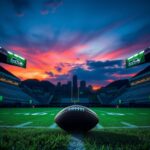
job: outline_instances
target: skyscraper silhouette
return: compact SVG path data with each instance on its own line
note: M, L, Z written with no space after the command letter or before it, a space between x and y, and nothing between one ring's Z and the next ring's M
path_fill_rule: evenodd
M80 90L85 90L86 86L86 81L82 80L81 82L80 80Z
M77 98L78 92L78 88L77 75L73 75L73 98Z

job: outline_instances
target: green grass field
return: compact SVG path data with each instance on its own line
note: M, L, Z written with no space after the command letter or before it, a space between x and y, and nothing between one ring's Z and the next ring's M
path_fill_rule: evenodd
M64 150L62 149L67 149L70 139L72 135L61 130L54 122L54 116L63 108L0 108L0 149L12 149L16 150L23 149L28 149L32 150L36 149L43 150L51 149L52 150L59 149ZM127 149L149 149L150 145L150 108L91 108L98 114L100 122L94 129L88 133L83 135L84 148L90 150L109 149Z

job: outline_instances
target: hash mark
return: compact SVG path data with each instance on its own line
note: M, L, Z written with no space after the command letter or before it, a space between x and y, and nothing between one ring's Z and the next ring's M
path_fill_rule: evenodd
M52 129L53 129L57 128L57 124L55 123L54 123L49 127Z
M121 124L125 125L131 128L136 128L138 126L125 122L121 122Z
M16 128L20 128L28 125L32 123L33 122L25 122L27 123L23 123L15 126Z
M103 129L104 127L98 123L96 126L97 129Z

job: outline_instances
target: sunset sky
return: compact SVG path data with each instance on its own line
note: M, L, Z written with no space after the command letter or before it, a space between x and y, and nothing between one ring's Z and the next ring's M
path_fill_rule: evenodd
M150 46L150 0L78 0L0 0L0 45L6 49L16 53L26 58L27 60L27 68L25 69L9 65L1 64L4 67L23 80L25 79L34 78L41 80L48 80L55 84L59 81L64 83L68 80L70 80L73 74L77 74L80 80L86 80L90 84L94 85L94 88L104 86L113 81L118 79L122 79L131 77L140 70L144 68L147 65L143 65L129 69L125 69L124 64L125 59L135 53L140 51L145 48Z

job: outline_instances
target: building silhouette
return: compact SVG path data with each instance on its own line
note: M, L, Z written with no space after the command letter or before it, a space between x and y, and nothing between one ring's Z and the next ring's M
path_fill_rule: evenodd
M73 75L73 82L72 80L73 86L72 85L73 90L73 98L77 98L78 96L78 82L77 75Z
M80 90L85 90L86 88L86 81L82 80L81 82L80 80Z

